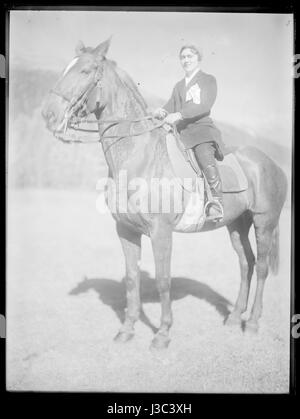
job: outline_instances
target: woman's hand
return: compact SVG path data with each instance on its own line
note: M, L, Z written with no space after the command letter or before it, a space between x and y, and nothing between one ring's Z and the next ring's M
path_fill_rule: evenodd
M153 113L153 116L156 118L160 119L164 119L168 114L168 113L165 109L161 108L157 108Z
M173 124L179 121L180 120L182 120L182 116L180 112L175 112L177 113L171 113L166 116L164 120L165 122L169 124Z

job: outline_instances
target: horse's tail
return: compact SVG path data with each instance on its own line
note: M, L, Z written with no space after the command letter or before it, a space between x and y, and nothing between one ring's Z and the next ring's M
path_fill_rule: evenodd
M275 275L277 275L279 270L279 226L278 223L273 232L271 247L269 255L269 266L271 270L271 272Z

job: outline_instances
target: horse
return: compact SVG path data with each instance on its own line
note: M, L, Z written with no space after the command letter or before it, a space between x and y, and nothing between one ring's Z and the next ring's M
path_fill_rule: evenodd
M166 178L172 180L175 175L167 151L165 130L149 116L146 103L136 85L126 72L118 67L116 62L106 57L110 44L109 39L94 48L85 46L80 41L75 50L76 56L64 71L48 94L42 113L48 129L56 136L62 135L73 123L73 127L87 115L93 115L98 122L97 135L102 146L108 167L108 177L117 183L122 171L126 171L128 181L137 178L143 178L148 185L152 178ZM225 325L242 325L242 315L247 309L251 279L256 266L257 282L254 300L249 317L245 323L245 331L257 332L259 328L259 320L262 314L264 285L270 268L275 275L278 271L279 261L279 218L287 193L287 179L282 169L263 152L252 146L238 147L234 152L248 180L248 189L241 193L224 194L224 218L218 222L205 222L201 231L211 231L225 226L228 230L232 245L239 258L241 280L238 296L232 311L225 321ZM151 343L151 348L158 349L167 348L170 341L169 332L173 322L170 296L171 276L170 268L172 249L172 236L180 215L173 210L168 211L144 212L131 204L127 211L117 211L112 214L116 224L116 231L121 243L125 258L126 272L125 278L127 307L125 320L115 338L117 342L125 343L134 336L134 326L141 313L140 281L141 238L143 234L150 238L154 257L156 286L160 297L161 307L160 326ZM248 236L251 225L254 226L257 251L255 258ZM133 190L126 190L128 201L132 195ZM170 196L175 200L177 196Z

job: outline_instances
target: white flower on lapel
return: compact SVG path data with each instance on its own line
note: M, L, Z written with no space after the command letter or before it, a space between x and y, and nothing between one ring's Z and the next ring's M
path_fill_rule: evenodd
M189 89L186 94L186 101L192 100L194 104L200 104L201 100L200 95L201 91L199 86L196 82L196 84L192 85Z

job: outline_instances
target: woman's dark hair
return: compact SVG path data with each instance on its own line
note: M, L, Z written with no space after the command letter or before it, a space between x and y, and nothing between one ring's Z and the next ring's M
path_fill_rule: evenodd
M180 50L179 54L179 58L181 58L181 54L185 49L189 49L198 56L198 60L201 61L202 57L202 53L198 50L198 48L193 45L184 45Z

